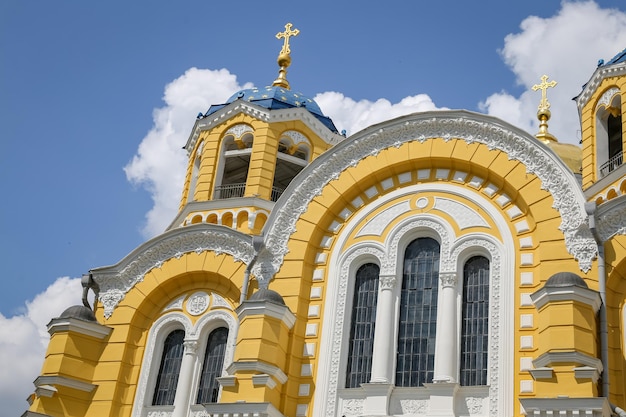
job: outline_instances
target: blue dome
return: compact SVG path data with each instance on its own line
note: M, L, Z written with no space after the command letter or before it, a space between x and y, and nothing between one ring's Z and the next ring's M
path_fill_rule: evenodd
M207 116L219 110L225 106L239 100L250 102L254 104L271 110L278 109L300 107L305 108L311 113L330 130L336 133L338 132L331 119L325 116L318 105L314 100L303 94L275 86L269 86L261 88L244 89L232 95L225 104L219 105L212 105L204 116Z

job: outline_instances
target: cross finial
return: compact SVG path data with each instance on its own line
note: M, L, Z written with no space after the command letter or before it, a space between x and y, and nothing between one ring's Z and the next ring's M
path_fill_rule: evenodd
M280 55L286 55L290 54L290 49L289 40L291 36L296 36L300 33L298 29L291 30L292 26L292 23L286 23L284 32L280 32L276 34L276 38L279 39L284 38L283 46L281 50Z
M289 39L293 36L297 36L301 32L297 29L292 30L292 23L287 23L285 26L285 31L276 34L276 39L284 39L283 45L278 57L277 62L280 68L278 78L274 81L272 85L290 89L290 86L286 78L287 69L291 63Z
M542 97L539 106L539 110L545 110L549 109L550 105L547 99L547 89L556 86L557 82L553 80L548 83L548 75L543 75L541 78L541 83L532 86L532 91L536 91L540 89L542 92Z
M537 116L540 122L539 132L534 136L545 143L556 142L558 141L552 134L548 132L548 121L551 117L550 104L547 99L547 89L556 86L557 82L555 80L548 82L548 75L543 75L541 78L541 83L532 86L533 91L542 90L542 97L538 107Z

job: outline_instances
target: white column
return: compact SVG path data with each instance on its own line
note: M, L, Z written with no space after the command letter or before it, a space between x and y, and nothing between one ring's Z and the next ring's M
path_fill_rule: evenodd
M393 336L395 327L393 322L394 312L394 300L393 291L396 281L396 275L381 275L379 278L379 290L377 304L376 321L372 362L371 383L391 383L392 379L391 375L393 359L391 355L394 344Z
M435 353L435 365L433 382L455 382L457 373L457 310L457 276L455 272L442 273L438 276L441 282L441 290L440 303L437 308L440 312L440 322L436 329L437 349Z
M184 351L177 385L174 403L174 410L171 417L187 417L190 409L190 400L193 393L190 392L193 380L194 369L197 358L197 354L198 342L195 340L184 340Z

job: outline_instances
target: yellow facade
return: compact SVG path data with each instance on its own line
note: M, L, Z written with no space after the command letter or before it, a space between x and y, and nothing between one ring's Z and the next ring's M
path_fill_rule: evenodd
M599 125L626 96L626 62L615 61L606 76L600 66L577 100L582 123L582 172L577 172L577 151L554 143L547 144L495 118L465 111L419 113L384 122L345 139L311 99L289 90L284 71L272 88L237 92L226 105L215 106L196 120L186 146L189 160L179 212L167 231L137 248L114 266L93 269L83 285L97 294L93 318L89 307L76 308L51 322L52 338L27 416L228 416L245 415L298 417L379 415L464 416L608 414L611 404L626 409L626 260L626 166L615 159L615 140L609 145L599 143ZM427 240L437 245L436 288L410 293L408 248ZM368 319L372 329L362 340L361 351L354 352L359 309L357 280L365 266L377 272ZM470 304L469 264L476 259L488 265L479 304ZM416 344L407 354L423 372L405 385L400 345L406 339ZM432 321L406 315L432 302ZM470 340L486 341L479 354L472 350ZM417 292L431 301L404 302ZM409 327L429 336L410 340ZM626 124L621 125L622 149L626 149ZM468 330L470 324L488 323L483 330ZM359 382L349 383L352 362ZM471 313L468 306L480 305L483 313ZM606 166L607 152L616 160ZM606 325L596 317L606 313Z

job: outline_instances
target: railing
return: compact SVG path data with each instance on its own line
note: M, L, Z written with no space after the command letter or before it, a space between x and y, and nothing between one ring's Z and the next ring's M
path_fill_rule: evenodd
M607 175L618 167L623 164L624 154L620 152L611 158L600 167L600 173L602 177Z
M216 186L215 193L215 199L224 199L241 197L245 196L244 195L246 183L239 183L237 184L230 184L226 185Z
M280 188L273 186L275 187L272 187L271 197L271 201L276 202L280 196L281 196L284 191L284 189Z

